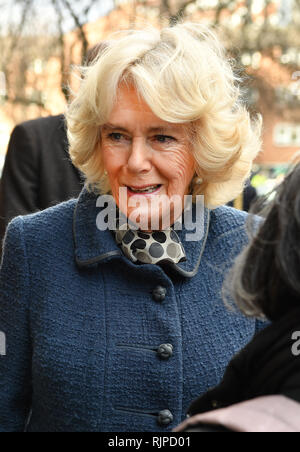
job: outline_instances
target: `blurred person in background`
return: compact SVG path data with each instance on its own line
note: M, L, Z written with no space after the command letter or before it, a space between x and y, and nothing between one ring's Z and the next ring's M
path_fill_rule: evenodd
M300 189L300 164L298 164L279 187L275 188L275 197L270 203L268 194L261 202L267 203L267 215L258 233L238 258L224 287L225 300L231 293L238 308L247 316L258 318L267 318L272 323L258 334L228 365L221 383L193 402L188 411L191 417L176 429L176 431L195 431L286 432L300 432Z
M248 212L250 209L252 204L256 201L257 197L257 192L255 188L251 185L250 181L248 181L242 193L234 200L229 202L228 205L229 206Z
M72 164L68 151L68 141L64 115L56 115L24 122L16 126L11 135L0 184L0 255L1 253L3 239L7 225L11 219L19 215L24 215L42 210L71 198L77 198L83 187L83 178L77 168ZM90 49L83 64L89 65L102 49L105 49L108 43L103 41Z
M13 131L10 140L0 183L0 234L1 246L7 225L11 219L19 215L24 215L42 210L73 197L77 197L81 190L83 185L79 171L73 165L69 157L64 115L57 115L28 121L18 125Z
M0 361L0 430L5 431L152 431L169 432L184 419L187 408L196 396L219 382L230 359L265 325L261 322L226 310L221 297L223 280L235 257L248 242L245 226L247 214L223 205L240 193L251 171L253 161L261 147L261 117L251 119L242 99L232 67L218 38L210 29L200 24L185 23L159 30L147 29L120 33L93 64L82 69L82 83L66 114L71 157L74 164L86 177L85 185L78 199L65 202L35 214L14 218L7 228L0 274L0 330L6 334L7 353ZM173 226L183 216L186 197L191 201L190 211L194 222L183 217L180 231ZM131 227L130 216L134 213L146 219L139 229ZM164 208L154 208L160 200L168 200L172 207L166 220ZM101 222L107 217L107 198L114 216L111 225ZM201 228L197 237L189 238L188 230ZM125 229L118 227L117 220L126 216ZM131 202L138 201L137 213Z

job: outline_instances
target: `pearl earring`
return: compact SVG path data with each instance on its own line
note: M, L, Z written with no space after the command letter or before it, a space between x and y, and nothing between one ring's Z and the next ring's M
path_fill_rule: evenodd
M106 170L104 172L104 176L107 176L108 174Z
M198 185L201 185L203 183L203 179L201 178L197 178L195 183Z

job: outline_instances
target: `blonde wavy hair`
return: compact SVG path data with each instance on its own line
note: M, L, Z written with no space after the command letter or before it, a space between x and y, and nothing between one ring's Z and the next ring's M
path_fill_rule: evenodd
M151 28L117 33L111 37L109 46L100 52L91 66L81 68L82 80L79 90L70 104L66 114L70 147L69 151L73 163L85 176L88 190L107 194L110 190L108 179L104 171L101 156L100 130L102 125L106 123L112 110L120 83L125 82L132 83L157 117L169 122L186 124L192 144L192 150L196 165L195 176L192 180L190 190L194 197L199 194L204 194L206 207L215 208L230 201L242 192L245 182L251 171L253 161L261 148L261 119L259 115L252 120L241 98L238 78L234 73L230 61L226 56L225 50L214 32L204 25L195 23L185 23L159 30Z

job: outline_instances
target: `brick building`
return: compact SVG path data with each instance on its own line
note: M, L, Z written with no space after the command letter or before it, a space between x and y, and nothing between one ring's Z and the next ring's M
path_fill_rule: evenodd
M263 151L256 160L260 165L271 166L288 162L296 151L300 150L300 72L296 72L300 65L300 53L299 48L293 50L293 54L285 53L278 47L274 47L272 56L269 52L263 53L252 49L242 54L241 59L252 79L248 93L248 100L250 105L262 113L264 121L263 142ZM4 102L4 83L0 76L0 120L0 167L5 154L10 133L14 125L24 120L64 112L66 101L61 89L62 74L60 55L56 54L47 60L35 59L27 70L25 91L29 101L27 105L15 103ZM130 1L125 2L106 16L85 26L85 31L90 47L117 30L129 28L133 21L136 28L141 27L147 22L156 25L164 21L159 15L159 8L154 8L161 3L152 0L152 9L146 11L143 5L138 6ZM65 46L64 63L66 68L73 63L80 64L81 52L81 46L76 29L65 37ZM237 2L236 11L223 11L219 23L229 23L239 28L240 9L245 7L245 1ZM188 12L188 18L209 23L212 22L212 11L200 12L191 6ZM268 15L272 16L278 13L279 3L275 1L269 5ZM252 11L258 24L262 19L263 12L257 8ZM30 103L30 99L42 99L41 106L36 103ZM70 78L71 86L76 86L76 78ZM63 69L63 74L68 80L68 69Z

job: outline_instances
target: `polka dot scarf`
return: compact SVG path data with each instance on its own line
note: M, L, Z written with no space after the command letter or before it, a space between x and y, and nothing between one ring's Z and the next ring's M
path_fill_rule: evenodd
M118 229L115 234L116 238L116 242L120 245L124 255L134 263L155 264L163 262L172 262L176 264L187 260L185 252L177 233L172 229L161 231L155 231L150 233L129 229L124 230Z

